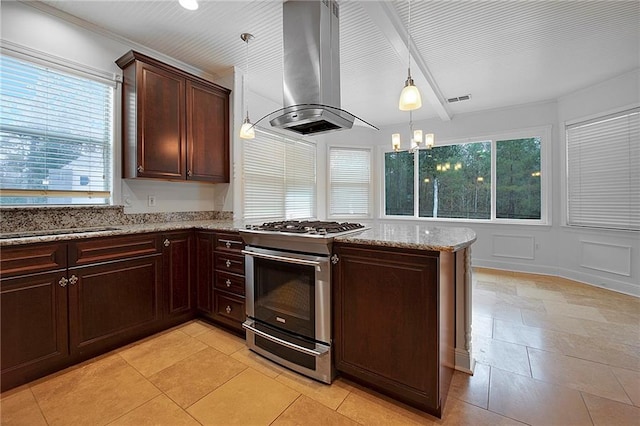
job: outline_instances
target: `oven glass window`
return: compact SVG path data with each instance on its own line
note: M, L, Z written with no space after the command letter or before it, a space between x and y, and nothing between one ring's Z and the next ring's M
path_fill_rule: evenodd
M255 298L254 302L255 318L278 328L309 338L315 338L315 270L313 266L301 265L277 261L255 258L254 263L254 273L255 281L254 286Z

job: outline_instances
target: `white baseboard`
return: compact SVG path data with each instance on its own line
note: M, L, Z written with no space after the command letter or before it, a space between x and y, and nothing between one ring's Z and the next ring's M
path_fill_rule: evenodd
M614 279L602 277L565 268L520 263L516 262L495 261L472 258L472 267L479 267L517 272L521 272L561 277L597 287L606 289L633 296L640 297L640 286L635 285Z

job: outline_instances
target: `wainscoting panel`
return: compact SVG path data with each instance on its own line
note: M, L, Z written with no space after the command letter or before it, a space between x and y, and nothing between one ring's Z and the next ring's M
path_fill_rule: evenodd
M626 276L631 276L631 247L627 246L580 240L580 266L587 268L616 274Z
M535 244L534 236L529 235L507 235L493 234L492 256L502 257L534 260Z

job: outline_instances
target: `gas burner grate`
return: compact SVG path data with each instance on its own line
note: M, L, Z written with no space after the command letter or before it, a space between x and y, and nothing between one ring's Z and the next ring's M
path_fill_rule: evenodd
M289 220L287 221L268 222L261 225L253 225L247 226L247 229L275 232L284 232L302 234L319 234L321 235L332 234L364 228L364 225L358 223L323 221L299 221Z

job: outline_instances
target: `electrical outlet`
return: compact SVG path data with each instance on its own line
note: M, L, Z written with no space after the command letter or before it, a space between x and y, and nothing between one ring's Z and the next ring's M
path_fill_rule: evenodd
M151 207L155 207L156 205L156 196L154 195L149 195L148 198L148 206Z

